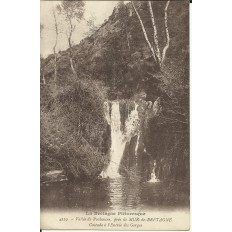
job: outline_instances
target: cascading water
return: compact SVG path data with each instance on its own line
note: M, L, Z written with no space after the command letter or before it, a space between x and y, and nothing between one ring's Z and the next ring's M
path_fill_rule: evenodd
M104 104L105 116L107 121L111 128L111 141L110 158L110 162L105 172L102 173L102 176L105 177L107 176L112 178L120 176L118 170L119 172L120 163L122 158L126 143L134 136L138 134L139 128L139 123L138 106L135 102L135 107L130 113L127 118L125 122L125 128L126 129L122 130L120 110L120 105L118 101L112 101L111 103L107 102ZM136 155L137 153L138 145L136 148ZM110 110L110 105L111 107L111 113Z
M156 183L154 182L159 182L159 180L156 176L155 171L156 165L156 161L154 161L154 165L151 175L151 179L147 182Z
M114 178L120 176L119 172L121 160L122 160L125 148L129 143L129 152L134 158L136 167L138 164L138 155L139 146L143 147L144 143L142 141L140 145L140 137L142 136L141 125L141 115L138 110L139 106L136 102L127 101L129 102L121 101L123 102L115 101L106 101L104 105L105 118L110 126L111 132L111 140L110 157L110 161L107 168L100 174L103 178L107 177ZM144 101L140 101L141 106L140 111L144 113L145 117L149 118L154 117L158 113L159 109L159 99L157 99L152 106L152 102L149 102L150 104ZM153 170L152 177L151 181L157 181ZM136 139L132 142L132 138L135 138L137 135ZM134 162L133 157L128 160L133 159L130 162ZM131 146L131 142L135 144ZM131 110L131 106L134 108ZM144 151L146 154L146 149ZM120 110L120 106L122 107ZM123 113L123 115L120 114Z
M136 144L135 151L136 165L138 162L138 152L139 142L140 136L138 133Z
M121 122L120 109L119 102L112 102L111 115L110 119L111 133L111 142L110 157L110 161L109 166L108 166L106 171L106 175L110 177L115 177L119 176L119 175L118 171L122 156L123 156L123 152L125 147L126 141L122 131L121 130Z

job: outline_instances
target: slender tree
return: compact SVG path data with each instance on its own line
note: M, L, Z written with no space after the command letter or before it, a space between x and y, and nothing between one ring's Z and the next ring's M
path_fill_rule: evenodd
M53 47L54 59L54 80L56 86L57 84L57 54L56 50L58 38L59 32L58 27L57 16L54 8L53 10L52 13L53 11L54 22L55 38L55 42Z
M76 23L81 21L83 19L85 8L85 2L83 1L62 1L60 5L57 6L58 11L60 15L63 15L65 20L67 24L66 36L67 36L69 48L69 56L71 69L75 77L77 77L77 73L76 72L74 63L73 58L73 43L72 38L73 34L76 29Z
M165 8L165 23L166 39L166 44L163 50L162 57L162 63L163 63L166 56L166 51L168 50L170 43L170 39L168 27L168 17L167 13L168 7L170 3L170 1L167 1Z
M147 1L149 12L152 24L153 30L153 43L150 42L145 28L144 24L140 15L138 11L135 6L134 2L132 0L131 3L139 21L145 38L147 44L151 52L153 58L159 70L161 70L162 66L166 56L166 53L169 47L170 41L170 39L168 27L168 14L167 14L169 3L170 5L170 0L168 0L165 7L164 12L165 13L164 20L166 36L166 44L162 51L163 52L161 52L159 44L157 28L154 15L151 1Z
M131 1L131 3L138 18L141 25L142 30L146 41L150 50L155 61L156 62L157 62L156 55L153 47L150 42L148 38L147 33L142 20L135 6L133 1Z
M159 64L160 66L161 60L161 55L160 51L158 38L157 29L154 16L152 6L151 1L148 1L148 5L151 19L152 23L153 29L154 45L156 46L154 46L156 54Z
M46 84L45 76L44 75L44 71L42 65L43 58L42 57L40 53L40 75L42 78L41 79L43 84ZM40 24L40 38L42 38L42 33L44 29L44 25L42 24Z

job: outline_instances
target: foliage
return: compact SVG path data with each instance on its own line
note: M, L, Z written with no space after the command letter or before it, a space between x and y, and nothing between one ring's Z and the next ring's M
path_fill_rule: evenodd
M41 161L45 162L53 159L56 166L60 165L66 172L69 177L72 176L77 178L82 176L89 178L97 174L99 174L104 164L104 158L106 151L106 146L105 135L107 128L107 124L104 118L103 106L106 96L106 90L100 83L87 79L83 79L68 86L60 87L55 91L51 92L50 98L47 104L41 108Z
M83 18L84 14L84 10L85 2L83 1L63 1L62 0L61 5L57 5L57 10L58 8L59 13L64 15L66 20L68 21L72 19L79 21Z
M89 31L85 33L85 35L90 36L94 33L96 32L99 27L99 26L95 24L96 18L95 16L91 15L91 16L86 22L87 26L89 29Z

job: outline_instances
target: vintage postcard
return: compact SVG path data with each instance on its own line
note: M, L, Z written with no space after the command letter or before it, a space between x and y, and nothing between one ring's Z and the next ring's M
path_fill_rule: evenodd
M40 57L41 117L41 229L136 230L190 230L190 176L189 117L189 0L125 1L94 1L41 1L41 53Z

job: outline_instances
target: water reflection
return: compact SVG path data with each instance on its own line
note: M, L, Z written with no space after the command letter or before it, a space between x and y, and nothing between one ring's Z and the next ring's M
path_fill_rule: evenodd
M82 183L72 183L66 182L41 185L41 209L69 209L108 210L112 209L116 210L120 210L144 208L156 208L183 207L189 207L189 187L187 184L174 182L170 183L165 182L147 183L132 181L126 178L120 177L121 178L109 179L101 179L94 182Z

